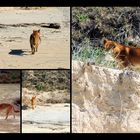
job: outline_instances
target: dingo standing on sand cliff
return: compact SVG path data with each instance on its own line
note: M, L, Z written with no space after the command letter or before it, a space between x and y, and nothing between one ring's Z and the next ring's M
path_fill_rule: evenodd
M32 108L33 110L36 106L36 96L32 96L31 103Z
M35 54L33 53L37 52L39 44L40 44L41 40L40 34L40 30L33 30L33 32L30 37L30 42L32 54Z
M15 110L14 106L11 104L7 103L4 103L0 104L0 111L6 110L6 116L5 121L7 119L10 113L13 114L13 115L15 119L15 112L21 112L19 110Z
M138 67L140 66L140 48L137 48L133 46L126 46L121 44L107 39L103 39L103 43L104 47L107 51L112 50L112 53L115 58L116 59L120 61L119 66L120 64L120 68L124 68L129 66L133 66Z

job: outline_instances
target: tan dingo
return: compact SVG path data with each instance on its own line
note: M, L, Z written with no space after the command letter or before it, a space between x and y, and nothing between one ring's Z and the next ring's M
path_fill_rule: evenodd
M121 63L120 67L123 68L127 67L128 66L140 66L140 48L137 48L133 46L126 46L116 42L106 39L104 39L103 42L104 47L108 52L108 50L112 50L112 53L115 58L116 59L120 61L121 62L120 65Z
M36 96L32 96L31 103L32 108L33 110L36 106Z
M33 30L33 32L30 37L30 42L32 54L33 54L38 51L38 47L41 41L40 32L40 30Z

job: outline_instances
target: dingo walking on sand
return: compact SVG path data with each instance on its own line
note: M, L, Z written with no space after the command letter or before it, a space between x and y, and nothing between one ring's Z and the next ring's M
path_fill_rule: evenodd
M10 113L13 114L13 115L15 119L15 112L21 112L19 110L15 110L14 106L12 104L8 103L3 103L1 104L0 105L0 111L5 110L6 110L6 116L5 121L7 119Z
M33 54L38 51L38 47L41 41L40 32L40 30L33 30L33 32L30 37L30 42L32 54Z

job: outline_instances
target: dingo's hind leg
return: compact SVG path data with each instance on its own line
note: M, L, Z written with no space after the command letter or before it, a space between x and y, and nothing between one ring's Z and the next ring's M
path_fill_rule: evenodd
M12 107L10 107L7 109L6 116L5 120L7 120L10 113L13 113L13 117L15 118L14 108Z
M5 119L6 121L8 117L11 110L11 109L8 108L6 113L6 117Z

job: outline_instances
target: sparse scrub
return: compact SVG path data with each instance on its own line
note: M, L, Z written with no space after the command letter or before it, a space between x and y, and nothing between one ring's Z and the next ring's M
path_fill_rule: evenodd
M66 70L59 70L61 71L53 70L52 71L46 70L35 70L33 71L23 71L22 77L23 81L23 87L25 87L29 89L40 91L54 91L58 89L59 90L67 90L69 93L70 87L70 71Z
M94 63L95 65L104 66L112 68L115 68L117 64L116 63L115 61L111 60L105 60L105 57L107 53L104 49L100 47L96 47L90 44L86 45L88 44L85 44L81 46L78 48L77 46L77 50L74 50L72 56L73 54L73 60L79 60L81 61Z

